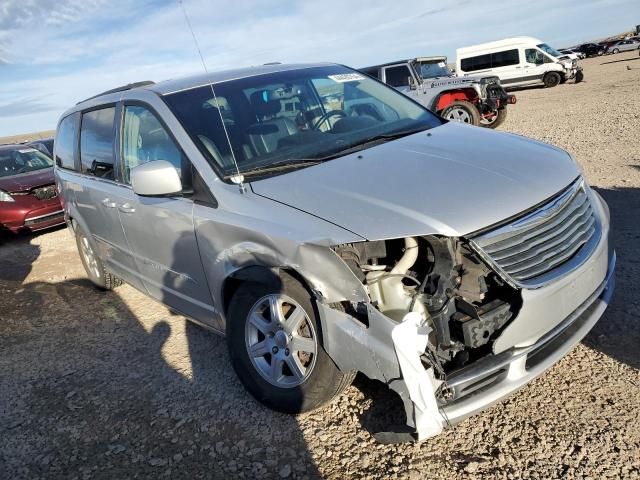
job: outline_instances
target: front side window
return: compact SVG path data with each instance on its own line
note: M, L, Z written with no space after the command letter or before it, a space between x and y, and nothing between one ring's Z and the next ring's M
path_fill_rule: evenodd
M224 178L236 174L236 164L241 173L252 174L266 168L278 168L287 164L328 160L357 149L368 148L373 140L388 141L394 136L438 126L443 122L423 107L410 100L400 93L360 73L341 66L327 66L286 71L254 76L164 95L164 99L202 153Z
M542 64L543 62L543 54L539 50L532 48L530 48L525 50L525 56L527 63L538 65Z
M176 145L156 116L144 106L130 105L125 107L122 140L122 174L124 183L130 184L130 171L137 166L151 161L164 160L172 164L181 175L182 171L183 157L181 150Z
M115 107L110 107L87 112L82 115L80 138L80 151L81 169L82 173L110 180L114 180L114 147L115 133L114 129Z
M385 76L387 84L393 87L401 87L409 85L409 77L411 77L411 73L409 69L406 65L398 65L400 66L389 67L385 68Z
M31 147L16 147L14 148L0 148L0 177L7 177L49 168L53 167L53 161L49 156Z
M77 114L73 114L68 116L61 121L57 131L55 145L55 161L58 166L67 169L75 170L75 161L74 154L76 138L77 122Z

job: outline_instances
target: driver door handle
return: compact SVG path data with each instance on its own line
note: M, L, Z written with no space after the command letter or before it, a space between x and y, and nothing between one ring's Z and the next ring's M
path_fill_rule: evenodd
M117 204L115 203L117 202L112 201L108 198L104 198L101 203L106 207L109 208L115 208Z
M119 207L119 211L123 212L124 213L131 214L135 212L135 208L130 205L132 204L126 203L125 203L120 206Z

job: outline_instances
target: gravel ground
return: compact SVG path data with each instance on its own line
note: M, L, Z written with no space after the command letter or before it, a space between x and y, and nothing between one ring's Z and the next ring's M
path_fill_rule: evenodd
M0 478L319 478L559 478L640 478L640 318L639 314L640 252L640 58L634 53L584 60L585 83L521 91L502 129L531 136L567 148L580 162L589 181L602 193L611 206L618 257L617 292L613 304L585 341L547 373L505 401L433 439L418 444L378 445L370 433L386 422L403 418L398 401L382 384L358 377L354 385L324 410L297 417L273 413L251 399L233 375L223 339L190 324L126 285L109 294L96 291L86 280L71 237L65 228L31 237L6 238L0 252Z

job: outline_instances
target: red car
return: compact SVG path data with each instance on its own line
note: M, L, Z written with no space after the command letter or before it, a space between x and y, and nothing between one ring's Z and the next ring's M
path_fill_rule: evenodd
M50 157L34 148L22 145L2 145L0 149L0 229L7 229L14 232L27 231L34 231L59 225L64 223L64 216L56 189L53 170L53 162Z

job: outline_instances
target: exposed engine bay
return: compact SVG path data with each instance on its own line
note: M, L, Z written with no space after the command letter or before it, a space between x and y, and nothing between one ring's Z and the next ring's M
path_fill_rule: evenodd
M519 291L507 283L480 259L465 240L457 238L429 236L341 245L334 250L367 288L372 305L384 315L399 323L410 312L419 313L430 329L428 345L422 357L423 362L433 368L437 378L445 380L447 374L490 354L492 344L501 331L518 312L522 303ZM367 322L365 305L343 305L351 315L363 322Z

